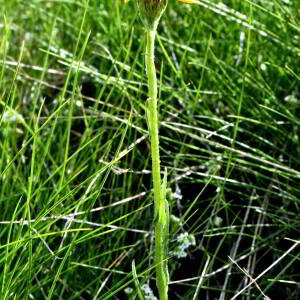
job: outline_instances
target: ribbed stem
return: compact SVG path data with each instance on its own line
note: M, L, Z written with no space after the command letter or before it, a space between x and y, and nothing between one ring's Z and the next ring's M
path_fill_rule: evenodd
M152 174L154 189L155 213L156 225L155 223L156 247L155 253L156 261L156 277L157 287L159 291L160 300L168 300L168 275L166 269L167 260L165 248L167 242L165 238L166 234L166 229L165 204L164 193L162 192L160 170L159 140L158 129L157 93L157 82L154 58L154 47L156 31L147 31L146 66L147 64L148 82L148 92L149 96L148 103L148 117L149 129L151 137Z
M158 123L157 100L157 82L155 66L154 61L154 53L155 31L147 31L147 42L146 59L147 63L148 83L148 97L149 95L148 104L148 118L150 130L151 140L152 171L154 189L155 203L155 216L158 216L159 202L160 204L161 188L160 163L159 146Z

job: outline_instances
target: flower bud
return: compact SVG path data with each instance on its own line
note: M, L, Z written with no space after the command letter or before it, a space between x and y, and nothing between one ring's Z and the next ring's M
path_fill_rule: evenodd
M141 19L147 31L155 31L159 22L161 16L165 10L167 5L168 0L137 0L137 3L140 14Z

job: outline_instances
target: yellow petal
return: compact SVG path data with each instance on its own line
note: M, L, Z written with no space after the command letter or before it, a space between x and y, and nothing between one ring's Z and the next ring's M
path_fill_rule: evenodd
M180 2L188 4L199 4L199 1L193 0L177 0Z

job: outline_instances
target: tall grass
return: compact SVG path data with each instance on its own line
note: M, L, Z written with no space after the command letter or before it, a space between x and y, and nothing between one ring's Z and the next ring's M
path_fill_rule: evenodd
M146 118L147 89L144 60L146 38L132 2L124 7L113 1L38 1L10 0L1 5L0 36L0 259L0 299L135 299L137 292L131 266L135 259L137 277L142 285L147 284L156 296L153 255L154 249L153 199L151 177L150 146ZM158 32L155 63L157 70L159 92L161 165L168 168L170 207L169 270L170 274L169 299L299 299L299 249L297 245L300 230L299 207L300 203L299 90L300 77L299 14L300 4L296 1L216 1L202 0L198 6L180 5L171 0Z

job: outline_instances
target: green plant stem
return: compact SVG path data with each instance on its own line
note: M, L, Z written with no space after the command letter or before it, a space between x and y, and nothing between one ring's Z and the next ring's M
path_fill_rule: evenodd
M164 200L165 190L164 192L161 185L160 166L159 144L158 125L157 94L157 81L154 60L154 47L156 31L147 31L147 38L146 61L148 77L148 92L149 96L148 103L148 124L151 137L152 174L154 189L155 215L155 236L156 234L155 243L156 243L155 248L156 278L157 286L159 293L160 300L168 300L168 273L167 269L166 244L167 243L166 238L168 231L167 218L168 212L166 212L165 199Z
M148 96L149 94L148 103L148 118L150 130L151 140L152 171L154 189L155 203L155 216L158 216L159 202L160 204L161 188L160 163L159 147L158 124L157 99L157 82L155 66L154 61L154 53L155 31L147 31L147 40L146 59L147 63L148 83Z

